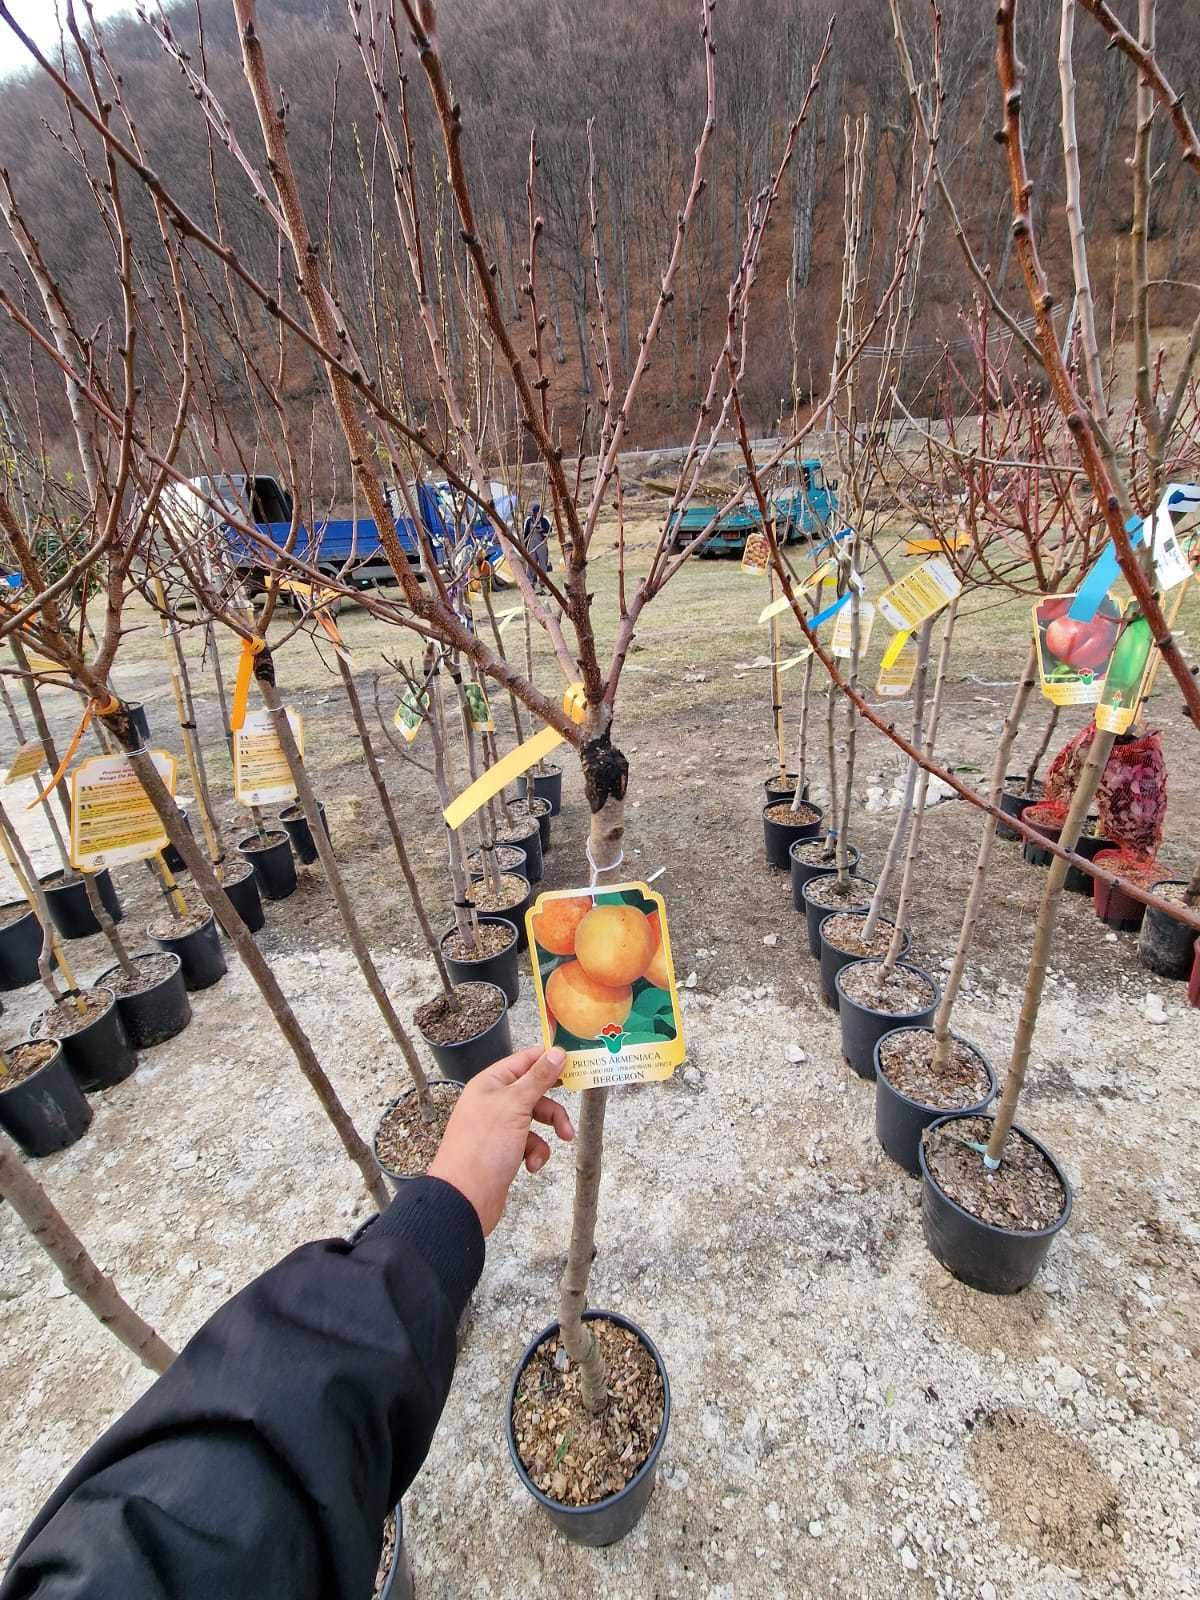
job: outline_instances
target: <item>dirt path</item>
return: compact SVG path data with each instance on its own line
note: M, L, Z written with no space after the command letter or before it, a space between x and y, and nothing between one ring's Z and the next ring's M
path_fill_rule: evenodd
M690 1060L669 1085L613 1097L593 1298L644 1323L668 1361L675 1409L658 1487L643 1525L613 1551L580 1552L548 1533L507 1462L500 1414L512 1367L525 1341L552 1317L572 1194L569 1159L519 1184L476 1295L453 1392L429 1461L404 1505L421 1597L496 1597L603 1590L612 1600L905 1595L1063 1600L1200 1595L1196 1362L1200 1355L1200 1192L1193 1076L1198 1022L1178 987L1146 977L1127 937L1107 939L1084 898L1069 898L1022 1117L1061 1157L1077 1190L1076 1213L1035 1287L1011 1301L966 1291L933 1264L922 1243L917 1186L883 1158L873 1135L873 1093L841 1063L835 1018L823 1007L784 879L767 876L757 815L766 767L760 675L661 685L648 666L642 702L625 727L639 788L630 815L630 875L662 867L679 969L697 982L683 994ZM348 1230L365 1213L358 1185L237 965L219 987L195 998L195 1023L177 1040L147 1054L134 1078L98 1099L89 1135L36 1170L133 1302L177 1344L245 1281L304 1239ZM0 1444L9 1482L0 1517L3 1556L59 1475L148 1381L75 1303L4 1207L0 1211ZM319 875L310 872L260 937L361 1128L368 1132L400 1082L400 1066L327 917ZM407 1016L429 989L410 916L352 748L332 723L339 697L318 683L297 695L310 719L309 745L332 827L390 986ZM1003 1068L1019 1002L1029 919L1042 878L1005 845L957 1027ZM951 949L979 825L958 801L937 807L927 823L914 958L936 972ZM950 760L984 765L1005 692L955 677L945 745ZM440 917L447 901L425 778L390 759L389 771ZM573 771L546 886L579 883L585 806ZM880 741L866 740L859 788L889 787L896 766ZM136 930L154 904L142 871L120 872ZM17 1037L40 1002L33 989L6 998L5 1038ZM863 818L864 872L878 865L891 814ZM1187 839L1197 803L1182 781L1173 795L1170 837ZM108 962L95 941L71 949L89 976ZM535 1037L527 991L514 1018L514 1039ZM1161 996L1166 1022L1146 1020L1146 995Z

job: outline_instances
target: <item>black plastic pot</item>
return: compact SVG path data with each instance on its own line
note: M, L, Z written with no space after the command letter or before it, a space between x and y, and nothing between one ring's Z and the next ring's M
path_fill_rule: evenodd
M1075 853L1091 861L1099 851L1115 849L1113 842L1093 835L1081 835L1075 847ZM1092 894L1093 879L1079 868L1070 865L1067 871L1063 888L1071 893Z
M508 1013L508 1006L506 998L504 1009L496 1020L471 1038L456 1044L437 1044L420 1030L443 1076L463 1085L488 1066L513 1052ZM503 996L504 992L497 983L488 985Z
M1157 975L1168 979L1185 980L1191 975L1196 934L1192 928L1166 913L1153 907L1146 907L1138 944L1139 958L1143 966ZM1155 892L1169 886L1187 887L1183 880L1166 880L1153 886Z
M804 914L806 903L802 897L805 884L812 879L837 872L836 862L825 863L813 863L803 860L798 860L794 852L796 847L810 841L795 841L789 848L789 863L791 879L793 905L798 912ZM860 858L858 847L847 846L848 870L853 877L857 872Z
M172 973L138 994L117 996L117 1006L129 1040L135 1050L147 1049L176 1036L190 1021L192 1015L178 955ZM120 966L114 966L101 975L96 986L103 986L120 976ZM134 965L142 958L134 955Z
M128 714L131 725L140 735L143 743L149 740L151 736L148 717L145 709L141 702L125 702L125 709Z
M41 879L51 920L62 940L70 941L100 933L101 927L89 904L86 884L80 875L66 882L61 870ZM123 910L108 868L93 876L103 906L115 923L123 920Z
M519 996L518 931L516 924L511 918L498 915L481 915L478 919L480 923L490 923L508 927L513 932L513 941L507 949L496 955L473 960L455 958L446 953L444 947L445 942L456 930L453 926L442 938L443 956L452 981L456 984L471 981L481 981L493 984L502 990L510 1007L516 1003Z
M550 770L541 774L529 773L525 774L526 795L527 799L540 798L548 800L551 806L551 815L556 816L561 813L562 769L550 763Z
M312 864L318 860L319 854L309 824L299 803L295 803L278 813L278 820L283 823L295 854L302 864ZM318 801L318 808L322 826L328 840L330 836L324 805Z
M893 1034L913 1031L912 1025L904 1024L881 1035L876 1041L873 1054L876 1089L875 1125L878 1141L888 1156L912 1176L920 1176L919 1148L923 1129L947 1114L944 1108L930 1107L903 1094L892 1085L881 1068L881 1048ZM970 1117L983 1114L997 1093L997 1078L991 1065L978 1046L953 1034L953 1040L966 1046L977 1058L986 1072L989 1082L988 1092L980 1101L955 1113Z
M260 893L269 900L276 901L286 899L295 891L297 884L295 861L288 835L271 832L267 835L273 842L263 848L256 833L239 840L237 847L239 853L252 864Z
M552 1500L536 1487L521 1462L514 1437L512 1416L519 1378L540 1345L558 1332L558 1322L552 1323L533 1339L522 1354L511 1382L505 1416L506 1437L511 1460L523 1485L547 1515L554 1527L573 1543L589 1547L611 1546L631 1532L643 1515L654 1488L657 1464L668 1432L671 1406L668 1374L661 1355L645 1331L629 1319L610 1311L586 1310L584 1320L605 1320L632 1332L652 1356L662 1381L664 1410L660 1429L648 1456L633 1478L619 1492L589 1506L571 1507Z
M763 808L763 822L766 856L769 866L786 871L790 865L790 846L798 840L807 840L818 836L822 826L822 816L819 810L815 819L798 823L781 823L767 817L766 813L772 806L783 802L768 802Z
M764 787L768 804L791 800L795 793L797 774L790 772L785 774L785 781L781 782L778 773L764 781ZM809 784L806 779L801 799L806 801L808 797Z
M822 917L820 921L820 961L822 998L831 1009L838 1009L838 994L835 984L837 972L848 963L864 958L850 952L843 952L827 942L824 933L824 924L827 918ZM902 957L908 954L911 944L910 934L905 933L901 953ZM880 918L879 926L891 929L895 926L890 919ZM846 909L865 912L868 907Z
M24 987L39 978L38 960L43 944L43 929L32 908L28 908L22 916L0 928L0 990L7 991ZM0 907L1 914L25 902L10 902Z
M1051 1227L1035 1232L1019 1232L986 1223L959 1206L942 1191L930 1173L926 1162L924 1134L918 1151L922 1181L922 1223L927 1246L935 1259L959 1280L980 1291L995 1294L1014 1294L1027 1286L1037 1274L1055 1235L1068 1222L1073 1202L1072 1191L1064 1173L1045 1146L1014 1123L1011 1132L1026 1139L1048 1160L1062 1186L1066 1202L1062 1214ZM943 1117L930 1124L929 1132L969 1114L965 1112Z
M884 1012L862 1004L845 992L843 980L851 964L841 967L835 978L841 1027L843 1055L856 1074L871 1082L876 1076L874 1053L876 1044L883 1035L897 1027L923 1027L932 1022L940 996L940 987L931 975L912 964L900 961L895 968L915 975L926 981L932 989L932 997L928 1004L910 1012ZM851 965L870 965L875 963L868 961Z
M372 1149L376 1159L393 1194L398 1194L404 1184L420 1174L410 1174L400 1173L389 1168L380 1154L378 1143L379 1132L391 1111L403 1100L416 1092L410 1083L402 1092L388 1103L379 1120L372 1142ZM432 1077L429 1081L431 1089L447 1080ZM455 1089L462 1087L456 1080L454 1084Z
M77 1142L92 1121L92 1111L70 1069L60 1044L52 1057L28 1078L0 1091L0 1125L17 1143L25 1155L35 1157L50 1155Z
M232 882L224 881L222 887L250 932L258 932L265 924L265 916L262 906L257 877L250 861L246 859L246 865L251 868L242 878Z
M540 882L544 874L544 863L540 827L523 839L501 840L522 852L525 862L525 867L516 869L533 884Z
M62 1037L60 1043L67 1064L80 1088L88 1092L95 1092L109 1088L130 1076L137 1067L137 1057L131 1045L115 1000L110 990L106 990L109 1002L106 1009L85 1027ZM31 1030L31 1037L40 1036Z
M151 934L159 948L179 957L184 985L190 993L203 990L217 983L227 970L224 954L221 946L215 917L210 912L205 922L198 928L184 934L159 937Z
M1035 804L1041 799L1042 787L1040 783L1035 783L1036 792L1002 791L999 801L999 809L1006 814L1019 819L1025 807ZM1023 837L1016 830L1000 823L996 823L996 838L1008 841L1018 841ZM1005 781L1020 784L1024 781L1024 774L1008 774Z
M526 879L527 887L524 897L515 905L496 912L478 912L479 918L500 917L516 926L518 934L518 951L524 951L527 947L527 935L525 921L525 914L533 899L532 887ZM482 881L482 873L473 873L472 878L475 883ZM521 877L519 872L507 875Z
M875 885L863 880L859 885L859 893L848 898L844 905L834 908L819 905L809 898L806 884L802 896L810 955L815 960L819 960L821 952L820 939L820 926L825 917L833 911L845 911L864 912L869 909L870 897ZM808 879L809 884L820 880Z
M394 1510L395 1526L395 1541L393 1558L383 1585L379 1592L378 1600L414 1600L414 1589L411 1566L403 1539L403 1522L401 1506L398 1502Z
M165 863L172 873L180 873L187 870L186 864L182 856L174 844L169 841L163 848L162 855ZM182 821L188 833L194 841L195 837L189 813L185 808L180 808Z
M539 824L543 854L547 854L551 847L551 818L553 813L551 801L534 796L527 801L529 814L536 816Z

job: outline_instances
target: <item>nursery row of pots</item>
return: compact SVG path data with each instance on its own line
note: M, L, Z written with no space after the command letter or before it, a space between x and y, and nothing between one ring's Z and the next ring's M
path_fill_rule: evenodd
M1038 1152L1061 1185L1062 1209L1050 1226L1023 1231L998 1225L974 1214L946 1191L931 1169L931 1153L950 1140L961 1146L963 1132L980 1133L973 1119L984 1119L997 1093L996 1074L979 1048L953 1034L945 1045L950 1069L932 1073L936 1039L932 1024L942 994L934 976L908 961L910 936L902 935L898 959L889 965L886 954L896 928L880 917L869 944L863 936L875 884L859 876L859 852L851 845L846 852L850 886L838 885L836 864L823 845L821 813L805 801L791 811L795 791L769 781L763 816L765 852L770 866L790 870L794 908L805 916L809 954L818 961L822 999L839 1014L843 1057L859 1078L876 1083L876 1135L886 1154L910 1175L922 1178L922 1224L929 1252L956 1277L975 1288L994 1293L1014 1293L1032 1281L1054 1238L1071 1214L1071 1192L1064 1174L1044 1147L1016 1125L1011 1134Z
M1095 879L1076 867L1070 867L1064 883L1065 891L1092 895L1097 918L1117 932L1137 933L1140 963L1157 976L1187 983L1190 1003L1200 1006L1200 940L1189 926L1159 907L1149 907L1119 886ZM1178 899L1182 911L1186 881L1162 877L1160 870L1130 858L1111 840L1101 838L1091 831L1098 819L1091 817L1075 848L1075 853L1168 899ZM1014 816L1052 842L1059 842L1064 819L1061 807L1044 804L1038 784L1030 791L1021 778L1011 775L1000 803L1004 813ZM1053 859L1052 852L1025 840L1021 851L1029 865L1048 867ZM1011 841L1022 839L1016 831L998 823L997 837Z

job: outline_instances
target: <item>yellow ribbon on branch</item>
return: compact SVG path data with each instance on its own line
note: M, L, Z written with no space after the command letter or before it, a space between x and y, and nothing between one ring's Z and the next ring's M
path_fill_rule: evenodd
M502 789L564 741L563 735L548 726L522 743L485 772L443 810L443 817L449 827L458 828L483 805Z

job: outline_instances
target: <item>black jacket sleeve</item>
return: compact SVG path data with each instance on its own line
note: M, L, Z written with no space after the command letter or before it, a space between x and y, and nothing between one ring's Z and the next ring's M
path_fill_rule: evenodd
M260 1277L212 1316L157 1382L81 1459L35 1519L0 1586L0 1600L267 1600L370 1600L384 1520L424 1460L449 1390L455 1361L457 1323L483 1267L483 1236L473 1208L453 1187L427 1176L407 1182L393 1204L353 1242L326 1241L302 1247Z

